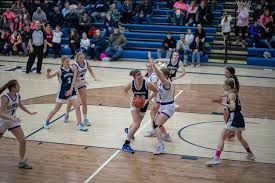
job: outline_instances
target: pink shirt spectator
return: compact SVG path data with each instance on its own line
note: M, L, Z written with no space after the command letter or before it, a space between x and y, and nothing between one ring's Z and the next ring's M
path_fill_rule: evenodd
M180 9L182 11L187 11L187 5L184 3L176 2L173 7L176 9Z
M241 27L245 27L249 25L249 10L246 8L242 8L244 9L241 9L240 8L239 13L237 17L237 26Z
M265 27L268 23L273 22L273 18L270 14L270 16L261 15L260 18L260 23L264 25Z
M11 11L7 12L7 11L2 14L5 15L9 21L9 22L13 22L13 21L16 16L17 15L13 12Z

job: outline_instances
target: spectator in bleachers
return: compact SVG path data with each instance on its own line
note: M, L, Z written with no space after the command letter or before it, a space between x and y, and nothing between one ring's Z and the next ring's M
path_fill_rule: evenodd
M21 55L23 51L22 44L22 39L21 34L17 31L15 29L11 35L10 41L11 45L11 49L13 50L11 50L13 55L16 54L17 54Z
M174 10L173 16L174 18L174 24L177 25L184 25L186 21L187 8L188 8L186 4L182 1L184 0L178 0L178 2L175 2L173 6Z
M114 28L117 27L118 27L118 23L112 18L110 14L106 14L106 17L103 24L104 26L103 25L104 30L104 34L107 36L108 36L113 33Z
M22 33L22 46L24 53L25 56L27 56L29 51L29 47L28 43L31 35L31 30L29 26L25 26L24 29L24 31Z
M90 48L91 44L89 39L88 38L86 33L84 31L82 34L82 39L80 41L80 48L81 52L82 52L86 55L90 52Z
M205 41L206 34L201 24L199 24L198 23L197 28L195 31L194 37L195 35L195 37L199 37L201 42L204 43Z
M22 30L22 23L20 21L18 16L16 17L15 17L13 22L10 23L10 28L11 32L15 31L19 31Z
M49 16L53 9L54 5L54 4L49 2L48 0L43 0L45 1L41 4L41 8L46 15L46 17L50 17Z
M272 34L273 22L273 18L268 9L265 9L263 15L260 16L260 24L262 28L262 32L261 32L263 40L264 38L265 40L265 42L268 47L268 48L272 48L271 43Z
M30 28L31 24L30 21L27 19L26 18L23 22L22 26L23 30L26 26L29 26Z
M121 22L124 23L129 23L131 18L133 17L134 13L134 6L132 0L124 0L122 7L121 14L122 18L121 16Z
M119 58L122 53L123 49L127 44L127 40L123 34L121 34L119 28L115 28L114 31L114 32L109 38L109 46L105 51L105 52L110 58L110 60L115 60Z
M224 45L230 45L230 40L231 24L232 19L231 15L228 15L227 12L224 12L224 15L221 21L222 32L224 40Z
M139 6L137 13L134 18L136 23L141 23L146 21L147 23L151 24L152 10L152 6L150 5L148 0L145 0L144 3Z
M23 20L29 20L30 22L30 15L26 8L24 7L23 6L19 15L20 21L23 22L25 21Z
M78 34L75 29L71 29L71 31L69 37L69 46L71 49L72 55L71 59L75 59L73 58L75 57L77 48L79 48L80 44L80 39Z
M245 36L249 23L249 10L250 6L247 6L244 2L240 2L238 6L238 11L237 9L238 14L236 18L237 18L237 24L235 28L235 34L237 38L237 42L236 40L235 44L238 44L240 40L242 44L242 47L245 47L245 40L246 36ZM240 36L239 37L239 33L241 30L242 35Z
M121 15L119 10L117 8L116 4L114 3L110 6L112 7L108 10L107 15L108 13L111 17L113 21L114 20L116 23L117 25L120 21Z
M79 25L79 18L77 14L72 11L74 11L70 6L70 10L69 13L65 16L64 21L63 27L62 30L63 34L64 32L64 37L67 37L68 34L72 28L75 29L77 29Z
M198 24L202 24L203 26L209 24L211 20L211 11L207 4L205 0L202 0L199 6L198 7L197 13L196 16L196 21Z
M77 7L75 11L78 16L82 16L85 10L84 7L83 7L81 2L78 2L77 5Z
M2 16L8 17L7 18L9 22L13 22L13 21L16 16L16 15L12 10L11 12L10 8L7 8L5 12L4 12Z
M248 35L249 37L252 41L253 48L254 46L255 48L258 44L261 38L260 30L260 26L258 20L256 20L258 19L254 20L253 24L250 24L249 29Z
M40 22L47 21L47 18L45 12L40 8L42 7L37 7L37 8L36 12L33 13L32 20L36 20Z
M158 59L165 58L170 58L172 53L172 52L176 50L176 44L177 42L174 37L173 38L171 32L168 32L166 36L163 41L160 49L157 49L157 51Z
M193 36L192 31L193 30L189 29L187 31L187 35L186 33L185 38L186 50L183 51L185 51L184 56L184 65L187 65L188 61L188 55L190 52L190 46L191 44L194 40L194 34Z
M65 2L64 7L62 10L62 14L64 18L70 11L70 6L69 2Z
M108 12L109 7L106 1L107 0L97 0L94 5L94 9L95 9L94 13L91 15L97 20L98 17L101 17L99 18L104 19L106 15L107 10Z
M8 18L4 15L2 15L0 24L0 28L3 29L10 29L10 24Z
M99 54L105 50L106 46L106 39L104 34L102 33L101 33L100 29L97 29L95 32L95 33L91 41L91 45L90 52L91 59L99 59Z
M79 20L79 28L80 32L84 32L87 33L89 29L93 22L94 24L95 22L94 16L92 21L92 19L85 10L82 17L81 15L81 18Z
M50 25L49 24L45 25L45 26L44 30L47 41L47 45L46 48L52 48L53 46L52 42L53 38L53 33ZM47 56L47 52L48 53L47 51L45 54L45 56ZM48 51L48 49L46 50Z
M196 26L196 16L198 8L195 1L191 1L190 5L188 6L186 18L187 18L186 22L186 26Z
M8 30L8 29L3 28L1 29L0 44L0 50L1 54L6 55L7 55L9 50L8 50L9 48L10 34Z
M62 13L60 12L58 6L54 6L54 10L51 14L50 12L49 19L49 23L52 27L61 26L63 25L63 21L64 21Z
M186 42L184 33L183 35L182 33L180 36L180 40L177 41L176 50L179 54L179 56L180 60L184 62L184 66L188 65L187 64L188 58L189 51L190 52L189 46Z
M62 28L60 26L56 26L54 31L53 32L53 37L52 41L54 56L55 58L60 57L61 57L61 38L63 34L60 29Z
M196 67L200 67L200 58L203 53L203 44L200 39L199 37L196 37L194 41L191 43L190 48L190 49L192 53L192 64L191 64L193 68L195 65L195 60L196 62Z
M17 15L21 13L21 6L22 8L21 1L20 0L16 0L14 4L12 4L11 8L13 12Z

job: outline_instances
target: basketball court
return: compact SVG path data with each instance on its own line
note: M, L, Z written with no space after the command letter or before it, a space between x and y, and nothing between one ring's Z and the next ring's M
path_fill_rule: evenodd
M65 105L53 119L48 130L42 129L42 122L54 105L58 84L57 78L47 80L45 74L39 75L32 73L26 75L23 71L27 58L17 57L0 57L0 82L1 86L10 79L17 79L20 84L23 103L31 110L39 113L32 117L18 109L18 115L22 120L22 127L27 138L27 158L33 166L33 170L21 170L16 167L18 152L18 143L8 131L0 141L0 182L120 182L207 182L273 182L275 169L275 72L271 70L240 68L236 68L236 72L241 84L240 93L246 124L246 130L244 134L256 156L256 160L252 163L245 160L245 151L237 140L226 142L222 157L224 161L216 167L206 167L204 163L212 157L217 144L220 133L224 125L221 106L211 103L211 98L223 94L222 86L224 79L224 68L216 66L202 66L198 68L186 67L187 75L175 81L176 91L176 101L180 106L175 114L165 125L172 138L172 142L165 143L167 154L156 156L152 155L157 139L143 136L150 127L151 123L148 111L132 145L137 152L133 155L125 153L120 150L126 136L123 129L129 126L131 119L129 104L122 92L123 86L132 79L129 75L129 71L134 68L141 69L145 74L145 62L99 62L89 61L93 68L99 81L94 81L88 75L88 116L92 121L92 125L87 132L76 131L76 122L74 110L70 112L70 123L63 124L63 118L65 111ZM60 61L56 59L44 59L43 72L49 67L58 69Z

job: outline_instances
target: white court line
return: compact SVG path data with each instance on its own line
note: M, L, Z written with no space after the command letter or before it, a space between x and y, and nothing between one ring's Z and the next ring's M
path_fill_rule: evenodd
M107 164L116 156L122 151L120 149L118 150L111 156L96 170L88 179L83 182L86 183L87 183L93 179ZM146 128L151 122L151 120L147 120L149 121L147 122L137 131L135 135L137 136L138 135L142 132L142 130ZM183 90L178 90L176 91L180 91L174 98L174 100L179 96L182 94Z

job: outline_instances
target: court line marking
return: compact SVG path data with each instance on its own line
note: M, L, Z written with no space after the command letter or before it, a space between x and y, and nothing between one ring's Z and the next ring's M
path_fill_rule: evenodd
M121 152L121 149L118 150L107 159L95 172L84 181L84 183L87 183L93 179L107 164ZM142 131L144 129L151 123L151 119L149 120L140 128L138 130L135 135L138 136ZM174 98L174 100L182 94L183 90L179 90L179 94L178 92L177 94Z

